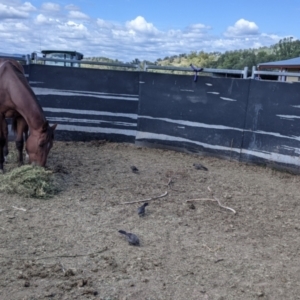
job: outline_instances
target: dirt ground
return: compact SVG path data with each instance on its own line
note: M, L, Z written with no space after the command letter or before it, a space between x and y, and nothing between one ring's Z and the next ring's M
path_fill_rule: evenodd
M300 233L299 176L266 168L208 157L165 150L152 149L123 144L93 142L55 142L47 163L48 167L64 178L63 191L50 200L26 199L17 195L0 194L0 300L32 299L100 299L104 300L155 299L300 299ZM140 238L141 247L131 246L119 232L119 228L134 233ZM150 199L144 218L138 216L137 209L142 203L122 204L126 202ZM236 215L231 210L220 207L216 201L204 200L218 198L222 204L236 210ZM195 169L193 163L202 163L209 171ZM17 165L8 162L5 166L7 171ZM132 164L140 170L137 174L131 171ZM202 199L202 201L187 202L188 199ZM167 196L153 199L168 192ZM15 146L11 143L11 151Z

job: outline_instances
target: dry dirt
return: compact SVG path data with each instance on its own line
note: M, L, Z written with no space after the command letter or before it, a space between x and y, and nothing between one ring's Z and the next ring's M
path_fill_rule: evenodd
M48 167L64 178L63 192L48 200L27 199L17 195L0 194L0 300L34 299L138 299L181 299L300 299L300 233L299 176L266 168L213 158L164 150L152 149L123 144L92 142L56 142L50 153ZM167 196L150 200L144 217L138 217L136 210L141 203L121 205L125 202L142 200L162 195L167 191ZM140 247L130 246L122 235L118 233L119 228L137 234L142 242ZM212 199L217 197L224 205L236 210L236 214L209 200L185 202L189 199ZM193 167L194 162L207 166L208 171L198 170ZM140 170L136 175L130 169L133 164ZM8 170L17 165L8 162L4 167Z

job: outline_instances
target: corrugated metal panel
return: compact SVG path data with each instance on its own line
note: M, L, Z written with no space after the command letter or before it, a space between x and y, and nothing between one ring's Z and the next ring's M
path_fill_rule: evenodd
M286 60L276 61L272 62L264 63L259 64L259 67L266 66L279 66L277 67L284 66L299 66L300 68L300 57L296 57L298 58L294 58Z

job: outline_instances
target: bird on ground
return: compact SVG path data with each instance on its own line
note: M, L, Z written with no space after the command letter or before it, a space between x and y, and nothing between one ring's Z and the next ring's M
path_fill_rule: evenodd
M137 211L139 216L144 216L145 214L145 207L149 205L148 204L147 202L143 204L143 205L139 207Z
M203 170L208 171L208 169L204 166L199 163L195 163L192 165L196 168L195 169L199 170Z
M132 171L132 172L136 173L140 172L139 171L137 167L133 165L133 166L130 167Z
M126 238L129 244L132 245L139 246L140 244L139 238L134 234L133 233L129 233L123 230L119 230L118 232L126 236Z

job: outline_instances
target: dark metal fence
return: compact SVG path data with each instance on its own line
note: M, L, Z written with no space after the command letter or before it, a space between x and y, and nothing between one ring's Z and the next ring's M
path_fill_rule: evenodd
M62 140L80 140L103 139L119 142L127 142L159 147L166 147L178 150L218 156L248 162L269 164L298 172L300 164L300 84L272 81L237 78L224 78L206 75L217 71L213 69L204 69L204 76L200 76L195 80L193 71L185 75L148 72L153 66L144 71L139 71L133 67L133 71L121 70L106 70L87 68L74 68L51 66L40 64L30 64L25 66L29 82L42 105L47 118L52 123L58 123L56 138ZM245 74L245 70L239 70L240 74ZM222 70L223 75L229 70ZM188 72L189 68L182 70Z

